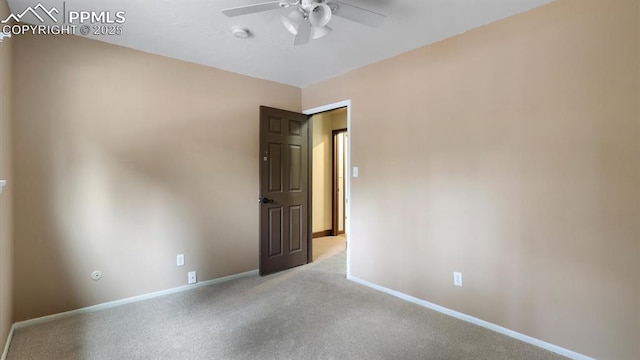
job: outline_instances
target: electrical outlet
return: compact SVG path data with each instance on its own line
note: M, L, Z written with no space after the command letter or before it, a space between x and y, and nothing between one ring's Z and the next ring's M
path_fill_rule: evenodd
M184 254L178 254L176 260L176 265L179 266L183 266L185 263L185 259Z
M461 272L454 272L454 284L455 286L459 286L461 287L463 283L463 279L462 274Z
M196 271L190 271L192 272L188 272L188 284L193 284L197 282Z

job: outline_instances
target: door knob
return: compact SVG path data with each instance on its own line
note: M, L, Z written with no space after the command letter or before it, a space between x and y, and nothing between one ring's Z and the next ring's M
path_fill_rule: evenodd
M264 197L260 199L259 198L259 202L262 204L265 204L274 203L274 200Z

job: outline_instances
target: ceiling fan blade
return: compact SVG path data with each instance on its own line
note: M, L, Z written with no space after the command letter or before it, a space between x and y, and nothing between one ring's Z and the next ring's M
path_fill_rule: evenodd
M302 45L308 43L311 39L312 31L312 27L311 23L307 20L304 20L299 26L297 30L297 33L294 39L294 46Z
M328 5L333 9L332 14L358 23L372 27L378 27L386 20L386 16L375 12L334 0L329 2Z
M222 10L223 14L229 17L233 17L255 13L267 11L278 9L282 7L286 7L288 5L281 5L282 1L270 1L262 3L231 8L226 9Z

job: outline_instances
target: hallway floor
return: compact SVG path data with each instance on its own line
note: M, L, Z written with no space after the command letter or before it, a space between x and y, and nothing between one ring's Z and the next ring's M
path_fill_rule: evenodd
M346 234L342 234L338 236L333 236L321 237L313 239L313 261L330 257L345 249L346 249Z

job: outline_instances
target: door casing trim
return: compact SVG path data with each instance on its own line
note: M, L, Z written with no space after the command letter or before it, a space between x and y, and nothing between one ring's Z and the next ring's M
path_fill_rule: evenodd
M346 273L348 279L351 275L351 263L353 243L356 238L351 231L351 221L352 217L351 212L351 205L352 201L351 194L351 162L352 150L351 146L352 140L352 136L351 99L341 101L313 108L302 111L302 113L310 117L316 114L346 107L347 115L347 136L349 140L347 143L347 154L346 165L348 176L346 176L346 197L348 200L346 206L346 214L347 220L345 224L345 232L348 236L347 256ZM310 232L312 227L311 216L309 216L309 226ZM311 246L312 236L308 236L308 240ZM310 173L309 178L309 182L313 181ZM309 208L311 209L312 204L309 200ZM312 146L312 141L309 141L309 146ZM308 214L312 214L310 210ZM308 248L312 248L310 245Z

